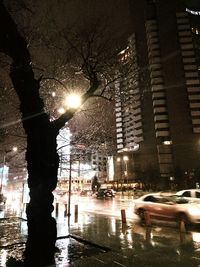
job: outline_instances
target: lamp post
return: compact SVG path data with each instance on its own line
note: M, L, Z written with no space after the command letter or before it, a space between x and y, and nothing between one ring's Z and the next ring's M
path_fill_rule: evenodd
M72 174L72 162L71 155L70 153L69 164L69 182L68 197L68 229L70 229L70 224L71 208L71 190Z
M79 95L75 94L71 94L66 97L65 103L67 107L67 109L78 109L80 107L81 103L81 99ZM70 226L71 208L71 192L72 174L72 157L71 152L70 150L69 163L69 185L68 202L68 227L70 233Z
M122 175L122 170L124 169L124 177L126 177L127 188L128 186L128 161L129 159L127 155L125 155L121 158L122 157L117 157L117 163L121 164L120 165L120 178L123 178L121 177ZM125 167L125 168L122 168L122 159ZM124 178L123 181L123 185L125 181L125 180Z
M70 110L75 110L79 108L80 107L82 103L82 99L81 99L80 95L73 93L74 94L70 94L66 95L63 103L63 106L59 107L57 111L60 114L64 114L66 111L72 109ZM56 93L54 92L51 93L52 97L55 97L56 95ZM58 98L62 98L63 100L63 97L56 97Z
M119 164L120 168L119 174L118 177L120 178L117 178L117 190L118 188L118 184L122 177L120 176L122 176L122 172L121 159L120 157L117 157L117 163ZM121 183L121 187L122 189L122 185Z
M128 188L128 163L127 163L129 159L128 156L124 155L123 158L123 160L125 164L125 169L124 173L126 178L127 186Z

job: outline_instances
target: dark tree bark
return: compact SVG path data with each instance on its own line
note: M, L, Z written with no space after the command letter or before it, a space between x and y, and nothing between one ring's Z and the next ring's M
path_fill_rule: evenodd
M54 262L55 243L57 235L55 219L51 216L53 209L53 196L52 191L56 188L57 182L57 173L59 165L59 158L56 149L57 148L56 139L60 129L73 115L75 111L71 111L64 114L56 121L51 122L48 115L44 111L44 105L43 101L40 97L39 92L40 86L39 81L34 78L34 74L31 65L31 58L24 38L20 35L14 22L2 2L0 0L0 52L9 56L12 60L10 75L15 90L20 100L20 109L22 116L22 121L27 137L27 147L26 156L28 172L28 183L30 191L30 202L27 209L28 236L25 253L25 262L26 266L45 266ZM99 85L94 72L89 73L91 80L91 85L87 92L82 96L83 102L95 92Z
M42 100L39 95L39 81L35 80L31 65L31 60L25 41L19 34L15 25L3 5L1 3L1 10L0 14L1 20L1 25L4 25L5 30L0 33L2 46L0 50L11 57L13 61L11 68L10 75L15 89L20 99L20 110L22 114L22 118L23 126L27 135L27 149L26 156L28 172L28 183L30 190L30 202L27 208L28 236L25 253L25 262L27 266L42 266L53 262L54 256L56 237L56 221L51 215L53 208L53 196L52 191L56 188L57 178L57 172L59 164L59 159L56 150L56 137L59 130L51 125L48 115L44 113L44 105Z

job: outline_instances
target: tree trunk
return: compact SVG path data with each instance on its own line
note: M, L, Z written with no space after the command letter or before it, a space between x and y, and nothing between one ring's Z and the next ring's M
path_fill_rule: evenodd
M27 267L34 266L42 267L54 263L55 244L57 236L56 221L52 216L53 206L53 191L56 187L57 183L57 175L59 164L59 158L56 150L57 148L56 138L59 132L54 123L50 122L49 116L44 111L44 105L42 100L39 95L39 82L35 79L26 54L25 52L20 59L13 62L10 75L15 89L20 99L20 110L22 114L22 120L23 126L27 135L27 147L26 156L28 175L28 184L30 192L30 202L27 209L28 236L25 253L25 263Z
M28 237L25 254L25 261L28 266L43 266L47 264L51 264L54 262L55 244L57 236L56 225L56 221L51 215L53 209L53 196L52 191L56 188L57 180L57 175L59 160L56 150L56 136L50 124L43 124L41 123L39 127L35 129L34 134L32 128L31 136L28 136L28 144L26 157L28 170L28 183L30 191L30 202L27 208L28 232Z
M55 219L51 216L53 209L53 191L56 187L57 183L57 175L59 164L59 158L56 150L57 148L56 138L60 130L76 111L68 111L55 121L51 122L47 113L45 113L43 100L40 97L39 91L40 87L39 81L34 78L34 74L32 68L31 58L27 46L25 39L20 35L14 22L2 2L0 0L0 51L10 57L12 61L10 76L15 90L20 100L20 110L22 114L22 121L24 129L27 135L27 150L26 155L28 174L28 183L30 191L30 202L27 209L28 236L25 253L25 266L30 267L42 267L54 263L55 244L57 236L56 223ZM99 85L96 74L91 72L92 78L89 89L82 97L82 103L96 91Z

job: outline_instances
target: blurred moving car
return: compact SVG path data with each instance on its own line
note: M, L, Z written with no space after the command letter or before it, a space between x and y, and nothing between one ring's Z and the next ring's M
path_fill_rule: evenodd
M175 195L180 197L184 197L185 199L192 200L196 202L200 203L200 189L184 189L186 190L182 190L177 192L176 193Z
M148 194L141 197L135 200L134 211L140 218L143 222L145 219L145 212L148 212L151 217L163 220L174 220L178 222L183 221L187 224L200 224L200 204L194 203L184 198L180 198L179 196L166 196L159 193L155 194Z
M97 195L96 193L97 198L111 198L115 196L113 190L111 189L105 189L101 188L103 189L100 188L97 193Z

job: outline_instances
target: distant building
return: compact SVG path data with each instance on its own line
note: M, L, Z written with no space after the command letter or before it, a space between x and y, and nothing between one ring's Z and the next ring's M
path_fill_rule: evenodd
M170 1L150 1L142 0L140 1L130 1L131 7L131 15L133 19L133 33L128 40L126 48L119 54L122 70L126 67L130 69L129 73L116 83L116 119L118 156L127 155L129 159L126 165L129 181L140 180L150 184L158 185L163 188L169 187L171 182L181 187L194 186L196 181L200 181L200 78L199 74L200 66L200 13L196 8L195 12L189 12L189 7L181 5L181 1L176 0ZM117 176L123 175L124 171L118 165Z
M105 153L98 151L92 151L90 147L88 147L83 144L79 144L73 141L73 136L68 128L66 126L60 133L57 139L58 147L58 151L60 159L60 163L58 173L59 182L64 189L68 190L68 184L69 178L71 175L72 183L72 190L88 189L91 188L91 181L96 174L98 181L102 184L112 179L111 175L108 177L108 157ZM112 164L109 164L109 169L111 173Z
M108 159L104 154L97 151L96 154L94 151L91 155L92 167L95 172L96 172L96 176L98 177L100 183L104 183L104 182L108 181L107 167L107 163Z

